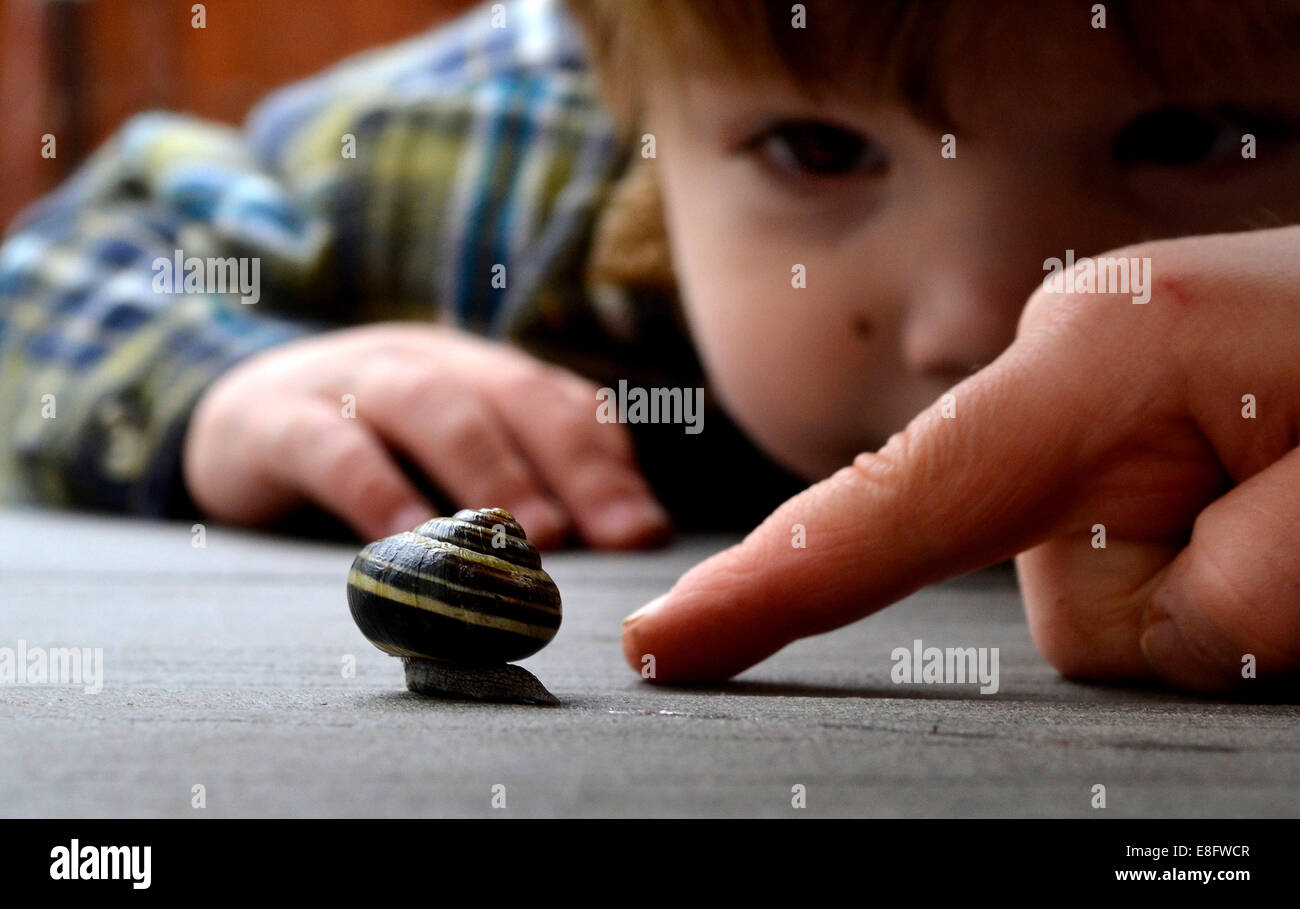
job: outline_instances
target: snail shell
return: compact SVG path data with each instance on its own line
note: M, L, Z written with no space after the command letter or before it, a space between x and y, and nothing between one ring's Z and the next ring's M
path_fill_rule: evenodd
M380 649L394 656L443 660L468 666L491 666L522 659L537 652L556 635L561 621L561 602L558 588L541 566L540 556L512 515L504 509L464 509L449 518L435 518L414 529L369 544L358 554L349 573L347 592L352 615L362 633Z

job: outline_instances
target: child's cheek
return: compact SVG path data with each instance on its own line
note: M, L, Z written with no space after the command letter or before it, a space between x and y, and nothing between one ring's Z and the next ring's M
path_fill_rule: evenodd
M863 424L869 417L872 389L878 385L866 343L854 335L839 306L827 296L799 295L754 275L771 269L755 261L748 272L740 269L723 274L706 268L686 282L686 301L694 342L706 365L711 382L728 411L757 444L788 467L810 478L823 476L845 463L864 446Z
M881 377L888 375L887 360L874 350L887 343L886 332L868 341L853 329L854 316L861 308L862 284L834 251L819 248L784 220L769 224L750 218L733 193L721 191L725 182L700 179L707 168L685 165L683 160L665 155L661 174L673 262L695 346L723 405L754 442L786 466L811 479L828 474L871 444L865 427L880 403Z

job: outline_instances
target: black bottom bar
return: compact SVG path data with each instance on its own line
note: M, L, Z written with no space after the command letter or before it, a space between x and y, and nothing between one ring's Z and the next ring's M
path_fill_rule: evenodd
M379 898L407 893L481 892L498 902L516 885L522 898L589 890L613 900L672 896L673 902L713 890L734 898L754 891L769 904L782 902L773 886L792 886L800 906L845 888L868 901L884 897L911 899L952 892L979 895L1017 893L1049 898L1101 889L1182 896L1195 889L1228 899L1254 884L1288 887L1297 876L1292 844L1295 821L925 821L909 820L825 821L814 827L756 821L690 822L634 820L609 824L569 822L561 829L502 827L489 820L303 821L54 821L0 821L4 846L0 861L6 893L12 897L29 889L125 895L143 892L215 896L292 892L295 897L337 897L361 889ZM75 841L78 858L77 879L71 879L70 855ZM85 880L87 872L117 878Z

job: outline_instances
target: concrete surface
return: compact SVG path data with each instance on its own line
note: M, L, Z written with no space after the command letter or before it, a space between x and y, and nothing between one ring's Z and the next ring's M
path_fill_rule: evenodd
M729 685L703 690L652 688L625 666L618 644L620 619L726 540L697 538L653 554L553 553L545 561L565 596L565 624L553 645L525 663L566 705L552 709L429 701L404 692L400 665L361 639L347 612L343 585L354 550L207 528L206 549L192 547L191 526L12 510L0 515L0 646L103 648L104 690L94 695L68 685L0 684L0 816L661 816L1300 816L1300 707L1216 702L1157 691L1084 686L1061 680L1031 647L1009 571L993 571L941 585L839 633L797 643ZM894 685L890 652L919 638L927 645L1000 648L1000 691L983 697L973 685ZM1107 808L1090 808L1092 786L1106 785ZM807 808L791 808L792 786L806 786ZM495 784L505 786L505 811L491 807ZM194 786L205 786L206 808L192 808ZM343 677L346 655L355 656L356 677Z

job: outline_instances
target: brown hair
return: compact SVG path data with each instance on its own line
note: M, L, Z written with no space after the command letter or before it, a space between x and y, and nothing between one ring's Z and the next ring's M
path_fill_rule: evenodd
M584 31L606 97L621 126L632 130L640 117L643 85L670 70L701 69L739 78L777 71L811 96L844 90L903 99L917 114L933 122L951 124L943 93L957 66L969 66L978 39L998 39L998 31L1018 9L1015 3L991 4L983 0L805 0L805 27L792 28L795 5L785 0L567 0ZM1110 0L1104 3L1107 27L1123 42L1137 69L1162 86L1198 84L1211 85L1224 66L1249 67L1255 59L1300 43L1300 3L1263 0ZM1062 28L1077 31L1081 41L1092 35L1093 3L1070 0L1078 13L1062 17ZM1008 52L1026 52L1026 48L1012 46Z

